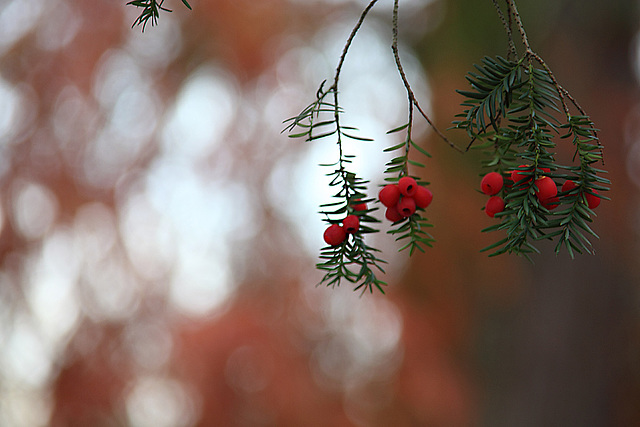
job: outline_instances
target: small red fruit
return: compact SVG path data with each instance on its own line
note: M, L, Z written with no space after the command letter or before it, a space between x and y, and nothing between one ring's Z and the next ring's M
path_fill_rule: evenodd
M385 215L386 219L392 222L396 222L401 220L405 218L398 212L396 205L391 207L387 208Z
M405 218L411 216L416 210L416 204L415 200L411 197L403 197L399 202L397 206L398 212Z
M379 199L382 204L387 208L396 206L399 200L401 195L400 190L397 185L393 184L388 184L380 190L379 195Z
M541 202L542 206L549 210L552 210L559 206L560 200L557 196L555 196L542 201Z
M356 215L348 215L343 221L343 229L347 234L351 234L356 233L359 229L360 221L358 216Z
M557 187L554 181L548 176L544 176L536 180L535 183L536 188L535 193L539 200L539 201L543 202L551 198L556 196L558 192Z
M413 197L417 191L418 185L414 178L407 176L403 176L398 182L398 187L402 195L405 196Z
M574 181L570 180L567 180L562 186L561 191L563 192L567 192L577 187L577 185Z
M501 197L497 196L491 196L488 200L485 206L485 211L487 215L493 218L495 214L504 211L505 206L505 202Z
M516 169L511 172L511 179L515 184L521 180L531 178L533 171L533 166L526 164L522 164ZM550 168L541 168L537 169L545 173L550 173Z
M586 192L584 194L587 204L590 209L594 209L600 205L601 199L597 194L596 190L592 190L594 194ZM562 187L563 192L572 190L577 187L577 184L571 180L567 180Z
M362 211L366 211L367 209L367 204L362 202L361 203L361 199L356 199L355 201L354 199L352 206L353 210L357 212Z
M520 165L519 167L511 172L511 178L514 183L516 183L524 179L528 179L532 176L527 174L531 172L531 167L528 165Z
M432 192L428 189L419 185L416 192L413 197L418 208L427 208L431 204L433 197Z
M495 172L489 172L482 178L481 185L481 189L484 194L492 196L498 194L501 190L503 186L503 177L499 173Z
M586 193L585 191L585 196L587 203L587 204L590 209L594 209L600 205L601 199L600 197L596 195L598 193L594 190L591 191L596 194Z
M341 244L345 240L346 236L345 230L341 226L337 224L331 224L325 231L323 236L326 243L332 246L337 246Z

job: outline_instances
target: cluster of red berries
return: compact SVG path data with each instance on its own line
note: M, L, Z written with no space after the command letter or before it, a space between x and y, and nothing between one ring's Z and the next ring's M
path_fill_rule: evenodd
M585 193L585 197L587 204L590 209L594 209L600 205L601 199L597 194L597 192L593 189L594 194L589 193ZM566 180L561 189L562 192L567 192L577 187L577 184L571 180Z
M495 214L503 211L505 207L505 203L503 199L497 195L503 188L504 182L503 176L496 172L490 172L483 177L481 183L481 189L484 194L491 196L485 206L485 211L489 217L494 217ZM557 186L554 180L548 176L543 176L535 180L535 193L541 205L549 210L555 209L560 203ZM518 185L521 181L531 179L531 167L527 165L521 165L510 173L510 178L514 185ZM595 209L600 203L601 199L597 195L589 193L585 193L585 197L587 204L590 209ZM578 186L571 180L567 180L561 188L561 192L565 193ZM549 173L551 169L543 168L543 172Z
M397 222L409 217L414 214L417 208L423 209L429 206L433 198L432 192L428 189L418 184L414 178L406 176L399 179L398 184L388 184L381 189L378 196L381 203L387 208L385 214L386 219L392 222Z
M335 223L329 226L325 231L323 237L326 243L332 246L337 246L343 243L348 234L353 234L359 231L360 225L360 220L358 215L350 214L342 220L342 225ZM357 203L352 205L353 211L366 211L367 207L366 203L361 202L357 199Z
M504 211L505 203L501 196L496 195L503 189L504 181L502 175L496 172L490 172L484 176L481 182L481 189L484 194L491 196L488 200L485 206L485 211L487 215L493 218L496 213Z
M535 194L542 206L549 210L556 208L560 202L559 198L557 197L558 191L556 184L550 176L543 176L535 180ZM524 180L527 181L531 178L530 172L532 172L531 167L527 165L520 165L519 168L511 172L511 179L515 185ZM550 169L546 168L542 168L542 171L546 173L550 173Z

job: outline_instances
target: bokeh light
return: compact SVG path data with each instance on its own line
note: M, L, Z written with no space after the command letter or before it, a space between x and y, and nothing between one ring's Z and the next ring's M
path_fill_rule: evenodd
M318 164L336 161L336 141L287 139L284 120L295 115L310 102L323 79L331 80L346 39L366 2L352 0L191 0L192 12L178 1L166 1L173 13L162 13L158 26L130 27L139 11L124 2L8 0L0 8L0 426L471 426L534 417L522 401L536 401L537 391L547 386L551 395L563 378L553 378L560 350L567 361L582 348L581 356L594 368L575 383L600 395L639 397L638 349L627 343L639 336L637 187L640 187L639 101L631 95L637 91L639 45L635 27L616 26L628 47L627 80L604 68L581 67L574 77L563 77L576 49L559 24L552 29L564 36L545 50L558 64L563 80L576 87L600 123L615 187L612 203L598 210L601 257L569 263L564 258L542 259L534 268L512 259L488 260L476 251L484 244L480 231L490 221L481 215L474 152L461 159L419 119L413 139L435 155L423 172L436 194L430 215L437 224L437 248L409 259L386 232L387 224L368 242L383 251L388 295L354 293L348 284L331 290L314 286L322 275L314 267L326 224L316 212L332 195L325 172ZM357 156L352 169L370 182L369 197L375 198L389 154L381 149L399 142L386 132L406 122L407 97L391 51L391 0L381 0L354 39L339 82L344 122L376 142L347 142L345 150ZM465 68L482 55L463 48L477 44L480 30L498 19L472 12L481 6L459 0L400 1L400 54L408 78L421 105L444 130L459 103L454 90L463 86ZM621 398L598 407L608 420L640 421L634 405ZM535 365L541 375L530 384L524 368L535 353L547 357ZM580 90L596 79L609 93L606 103L592 89ZM513 349L515 342L541 343L527 355ZM601 44L595 36L584 41L595 50L583 53L588 62ZM589 414L590 400L575 401L571 410ZM587 311L604 322L600 328L586 328ZM556 318L534 304L552 301ZM554 331L584 338L573 346ZM522 2L524 11L549 2ZM609 358L584 348L605 348ZM594 284L607 276L611 289ZM616 98L615 108L601 107Z

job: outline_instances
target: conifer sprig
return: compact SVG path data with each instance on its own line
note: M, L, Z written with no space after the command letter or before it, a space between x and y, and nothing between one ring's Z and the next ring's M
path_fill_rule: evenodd
M357 128L343 125L341 119L343 111L339 104L337 78L329 89L324 89L325 81L321 84L316 94L316 99L297 116L286 120L286 129L292 138L304 137L306 141L313 141L335 136L339 157L336 163L319 165L333 170L325 175L331 178L329 185L337 189L333 197L336 201L320 205L326 224L339 224L342 219L351 214L358 215L361 225L360 230L349 237L339 246L327 246L322 248L317 268L325 273L319 285L338 286L343 279L356 285L354 290L373 291L374 287L384 293L383 287L387 284L376 277L376 272L385 272L380 265L386 262L375 254L380 251L364 243L364 235L379 231L368 225L380 221L370 215L376 208L359 211L354 210L353 206L357 203L366 203L374 200L367 198L367 182L349 170L354 155L344 153L343 139L367 142L372 139L357 135Z
M325 215L327 223L336 225L345 214L350 213L352 200L365 197L367 181L359 179L348 168L352 158L343 152L343 140L373 141L369 138L357 135L357 129L341 124L341 117L344 112L339 103L339 93L338 89L341 70L352 42L377 0L371 0L363 11L345 43L332 83L325 88L327 81L323 82L316 93L316 100L303 109L300 114L285 121L286 129L291 137L314 141L329 137L336 138L340 160L328 166L335 169L327 175L332 178L331 185L341 188L334 196L338 201L322 205L321 214ZM317 268L326 271L321 283L333 286L338 285L342 279L358 284L355 289L371 290L375 287L382 292L384 282L376 278L374 270L384 272L380 265L385 262L374 254L379 251L365 244L363 234L379 231L366 227L341 245L324 247L321 252L322 262L317 264ZM429 158L429 153L413 141L414 114L419 113L445 142L457 149L436 127L420 105L407 78L399 56L398 39L398 19L399 1L395 0L392 17L392 53L408 97L408 123L389 131L388 135L405 131L405 141L383 150L387 152L401 151L386 164L385 181L394 183L404 176L409 176L409 167L425 167L422 163L409 158L410 150L415 149ZM433 226L423 216L424 208L416 208L415 213L392 224L391 234L404 244L399 250L409 249L411 255L417 249L423 252L425 246L431 247L434 239L426 230ZM372 209L360 214L360 219L365 223L380 222L368 214L376 209ZM429 184L414 177L420 186ZM354 265L357 271L349 269Z
M593 253L587 234L599 238L588 224L592 222L591 216L596 214L588 207L587 194L596 196L596 191L607 191L610 181L602 176L607 171L594 167L594 164L602 161L602 151L593 124L587 116L571 116L566 124L562 126L567 133L561 137L570 139L575 147L575 158L579 159L579 165L570 168L570 178L576 183L576 187L566 192L563 196L567 199L569 206L566 211L557 213L566 215L564 219L558 219L554 226L558 228L556 232L559 237L555 250L557 254L564 245L572 258L575 250L579 253ZM598 193L597 197L607 200L609 199Z
M160 11L169 12L169 14L173 10L163 7L164 0L132 0L127 3L127 5L131 5L142 9L140 14L133 23L132 28L141 24L143 33L149 20L152 26L156 25L160 16ZM192 8L187 0L181 0L186 7L191 10Z
M410 166L417 168L425 168L424 164L410 158L410 151L414 149L429 159L432 155L413 140L413 128L416 111L423 117L440 138L453 148L458 149L436 126L420 105L407 77L399 55L398 37L399 29L398 24L399 0L395 0L392 15L392 42L391 47L395 63L407 95L408 109L408 118L406 123L387 132L386 134L405 133L404 141L385 149L384 152L391 152L400 151L385 166L385 183L396 183L404 176L412 176L420 186L427 186L429 182L421 181L419 177L410 175ZM388 233L395 236L397 241L403 243L399 250L409 249L409 256L413 255L416 249L425 253L424 247L431 247L435 239L426 229L434 227L424 215L424 209L418 207L412 215L399 221L394 222Z
M377 278L376 272L385 272L380 265L386 262L376 256L378 250L364 243L364 235L378 231L367 225L380 221L370 215L376 208L363 211L354 211L354 202L366 200L367 186L368 182L349 170L353 156L345 153L343 141L347 139L364 142L373 141L370 138L359 136L355 127L342 125L343 110L339 102L339 81L343 65L352 42L366 17L377 1L372 0L364 10L355 26L352 30L343 50L331 85L325 89L327 82L323 81L316 93L316 99L299 114L285 121L286 126L283 131L288 131L291 138L303 137L307 141L314 141L334 136L338 149L338 159L335 163L320 165L334 169L326 175L331 178L330 186L339 189L333 196L336 201L321 205L321 212L327 225L337 224L349 214L357 215L362 225L356 233L351 234L338 246L326 246L321 249L320 257L321 261L315 266L325 274L318 285L339 286L343 279L355 285L354 290L359 290L373 292L373 287L384 293L385 282Z
M353 173L346 170L345 166L351 162L351 156L343 155L338 163L323 166L336 168L326 175L332 178L329 186L337 188L337 192L333 197L339 201L321 205L321 214L325 216L325 223L330 224L338 224L347 215L358 215L360 222L360 228L358 232L350 235L344 242L337 246L326 246L321 249L320 257L321 261L315 266L325 273L319 285L338 286L343 279L356 285L353 289L372 292L374 287L383 293L386 283L376 277L376 272L385 273L381 265L386 262L376 256L379 250L366 244L363 237L367 234L378 232L371 225L380 221L370 215L378 208L373 208L362 211L353 209L356 203L368 203L373 199L366 199L366 191L368 182L358 177Z
M471 90L457 91L466 98L462 104L464 110L453 123L456 128L465 130L470 140L469 147L474 144L490 153L485 165L498 173L508 181L499 194L505 201L504 211L494 214L501 222L482 231L504 231L505 237L483 249L493 256L505 253L515 253L527 257L537 251L536 242L543 239L557 239L556 254L564 247L572 258L576 253L594 253L589 237L598 237L589 225L594 215L587 198L608 199L599 193L608 190L609 181L601 175L607 172L594 167L594 163L602 162L602 148L594 125L575 99L560 85L544 60L531 49L514 1L506 0L508 20L495 0L494 4L507 31L509 42L508 57L484 58L467 77ZM556 186L561 181L570 181L576 187L560 192L554 200L541 201L538 196L538 181L545 176L550 177ZM555 157L556 138L571 140L575 148L573 164L560 164ZM519 58L512 37L512 23L517 26L526 52ZM520 179L513 181L509 179L510 173L517 169ZM570 112L569 101L580 113L575 115Z
M386 183L397 183L402 176L411 176L409 173L409 166L420 168L425 168L424 164L408 158L412 147L422 154L427 157L432 157L426 150L414 142L412 138L413 116L413 110L411 102L409 105L409 118L407 123L401 126L387 132L388 135L405 131L405 140L398 144L388 147L383 151L388 152L400 151L401 152L386 163L385 175L390 175L384 178ZM396 236L396 241L400 241L404 244L399 250L409 249L409 255L412 255L417 248L421 252L425 252L423 246L431 247L435 240L432 235L425 230L434 226L423 216L425 210L421 208L417 208L415 213L408 217L393 223L391 228L387 233ZM420 186L427 186L430 182L422 181L417 176L412 176Z

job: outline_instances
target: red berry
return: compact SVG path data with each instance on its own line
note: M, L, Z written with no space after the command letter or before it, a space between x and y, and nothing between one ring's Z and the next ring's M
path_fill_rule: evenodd
M503 211L505 207L505 202L501 197L497 196L491 196L488 200L485 206L485 211L487 215L493 218L495 214Z
M355 201L354 199L352 206L353 210L357 212L362 211L366 211L367 209L367 204L362 202L361 203L361 199L356 199Z
M484 194L492 196L498 194L501 190L503 186L503 177L499 173L495 172L490 172L485 175L482 179L481 184L481 189Z
M530 165L526 164L522 164L516 169L511 172L511 178L514 183L516 183L526 178L526 179L531 178L533 169ZM538 169L545 173L550 173L550 168L540 168Z
M585 197L589 208L594 209L600 205L601 199L600 197L596 195L598 193L594 190L592 190L594 194L589 193L585 193Z
M348 234L352 234L358 231L359 229L360 221L358 216L356 215L348 215L343 221L343 230Z
M398 187L402 195L405 196L413 197L417 190L418 185L414 178L407 176L401 178L398 182Z
M590 209L594 209L600 205L601 199L597 194L596 190L592 190L594 194L586 192L584 194L587 204ZM563 192L569 191L577 187L577 184L571 180L567 180L562 187Z
M397 207L393 206L386 209L385 215L386 219L387 219L392 222L396 222L401 220L405 218L398 212Z
M425 208L429 206L432 202L433 196L432 192L428 189L419 185L416 192L413 197L418 208Z
M326 243L332 246L337 246L341 244L345 240L346 236L345 232L341 226L337 224L333 224L328 227L325 231L323 236Z
M527 179L531 177L531 175L526 174L532 171L529 165L520 165L519 167L511 172L511 178L514 183L516 183L524 179Z
M557 187L554 181L548 176L544 176L536 180L535 183L536 188L535 193L539 200L539 201L543 202L546 200L556 196L558 192Z
M411 197L403 197L399 202L397 206L398 211L404 218L411 216L416 210L416 204L415 200Z
M552 210L559 206L560 200L557 196L555 196L541 201L542 206L549 210Z
M577 185L574 181L570 180L567 180L562 186L561 191L563 192L567 192L577 187Z
M393 184L388 184L380 190L379 195L379 199L382 204L387 207L395 207L400 199L401 194L399 189L397 185Z

